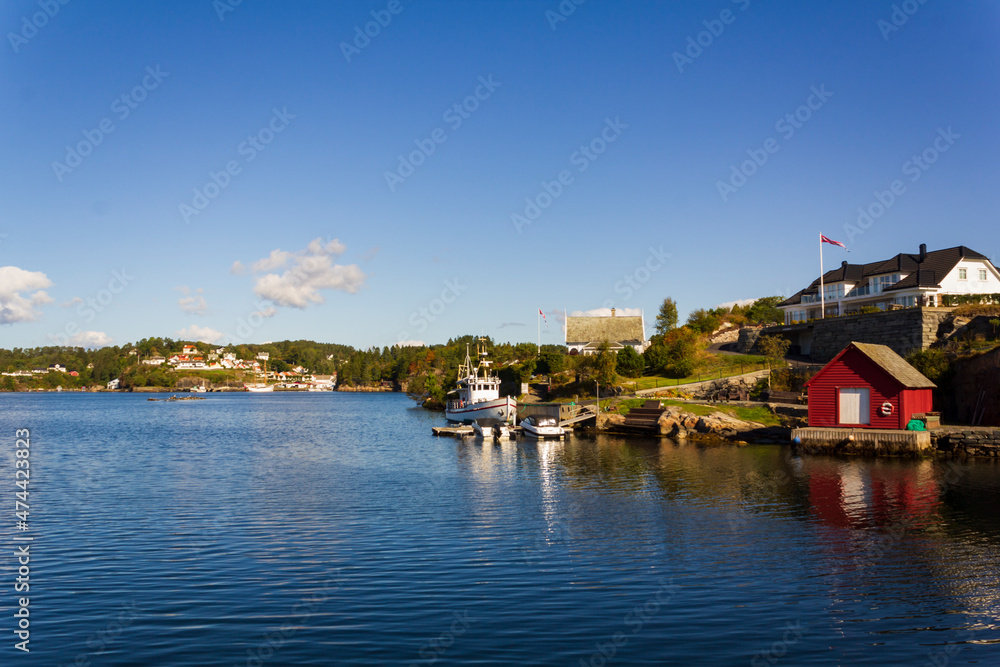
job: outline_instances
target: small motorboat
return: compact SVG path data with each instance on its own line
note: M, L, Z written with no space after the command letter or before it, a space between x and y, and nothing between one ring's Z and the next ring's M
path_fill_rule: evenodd
M525 434L537 438L561 438L565 436L566 432L559 424L557 419L550 417L546 417L530 416L523 420L520 425Z
M193 393L203 393L207 392L207 388L202 385L193 385L189 391Z
M507 424L494 420L487 420L477 420L472 423L473 430L476 436L485 439L504 440L510 438L512 434Z

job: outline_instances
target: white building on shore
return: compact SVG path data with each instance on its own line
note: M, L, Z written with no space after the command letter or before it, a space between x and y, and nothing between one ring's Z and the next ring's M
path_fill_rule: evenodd
M820 294L820 277L777 306L785 313L785 325L822 318L821 303L825 302L826 317L854 314L871 307L883 310L920 306L943 306L966 295L1000 295L1000 273L986 256L963 246L928 252L922 243L917 254L899 254L889 259L863 264L851 264L845 261L838 268L825 272L822 278L823 294Z

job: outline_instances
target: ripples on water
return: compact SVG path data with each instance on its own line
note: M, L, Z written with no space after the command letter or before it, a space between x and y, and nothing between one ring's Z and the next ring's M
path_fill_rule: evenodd
M30 657L13 650L11 547L1 558L3 629L0 663L122 665L569 664L998 664L1000 474L996 465L983 461L953 472L941 462L793 457L787 448L678 445L666 440L573 437L564 443L519 442L499 445L431 436L442 417L417 409L402 395L327 394L209 395L206 401L148 403L143 395L0 395L0 478L12 508L14 429L31 428L32 636ZM12 513L1 524L10 546Z

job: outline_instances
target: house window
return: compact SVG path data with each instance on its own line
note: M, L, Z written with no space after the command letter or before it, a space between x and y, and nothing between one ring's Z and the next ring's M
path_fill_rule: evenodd
M896 274L877 276L871 280L872 289L872 293L879 294L885 289L898 282L901 278L900 274Z
M966 280L967 278L967 269L965 268L959 268L959 272L958 279L961 280Z
M980 269L978 273L979 273L979 280L985 282L987 279L987 273L986 269Z
M870 424L869 388L840 388L839 393L839 424Z

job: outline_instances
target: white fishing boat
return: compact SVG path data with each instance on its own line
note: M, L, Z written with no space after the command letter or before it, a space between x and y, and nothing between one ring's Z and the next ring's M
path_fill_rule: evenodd
M273 392L275 388L276 384L268 384L264 380L267 378L266 363L269 358L269 353L265 352L261 352L256 355L258 359L263 361L263 370L255 375L259 375L259 379L253 383L245 383L244 387L247 392L260 393Z
M207 392L207 388L202 385L193 385L189 391L193 393L203 393Z
M477 420L472 423L472 427L475 435L484 439L503 440L511 438L512 433L507 424L491 420Z
M559 424L557 419L550 417L544 417L530 416L523 420L520 425L525 434L537 438L561 438L565 436L566 432Z
M449 393L449 399L446 404L446 418L452 422L471 423L483 419L490 419L505 423L511 423L516 416L517 400L513 397L500 397L500 381L491 367L492 362L487 359L487 354L482 344L482 338L478 354L478 363L473 367L468 348L465 362L459 366L457 388Z

